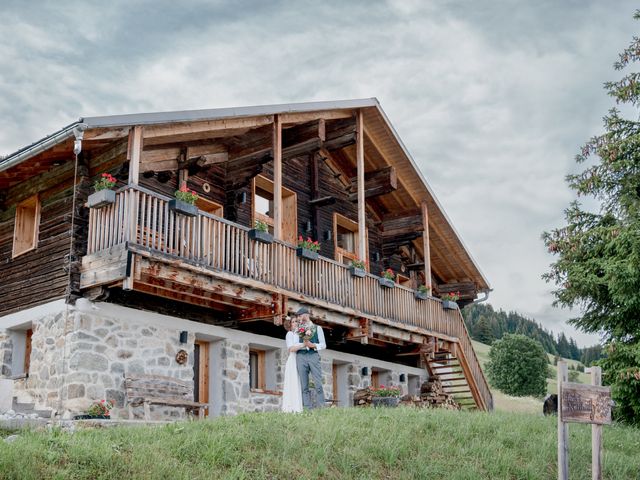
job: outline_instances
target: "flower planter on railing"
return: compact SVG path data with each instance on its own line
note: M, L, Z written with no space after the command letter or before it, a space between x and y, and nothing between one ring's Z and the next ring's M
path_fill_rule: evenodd
M444 309L453 310L457 310L458 308L458 304L454 301L447 300L443 300L442 303L442 305Z
M195 217L198 213L198 209L196 205L192 205L188 203L181 201L177 199L173 199L169 201L169 209L176 212L176 213L191 217Z
M350 266L349 269L351 276L355 277L364 278L366 275L366 270L362 268L358 268L354 266Z
M296 253L298 257L303 258L309 260L318 260L319 255L317 251L315 251L308 249L299 247L296 249Z
M393 288L395 287L395 283L394 280L385 278L383 277L381 277L378 279L379 285L385 288Z
M415 298L419 300L428 300L429 296L430 295L426 292L415 291Z
M116 199L116 192L108 189L104 189L96 192L90 195L87 200L88 207L97 209L101 208L110 204L114 204Z
M261 243L268 244L273 244L273 235L268 232L255 229L251 229L253 230L249 230L248 235L250 239Z

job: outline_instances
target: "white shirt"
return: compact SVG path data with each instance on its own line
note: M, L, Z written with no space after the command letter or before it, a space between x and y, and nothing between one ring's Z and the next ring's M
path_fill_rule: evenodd
M316 352L327 348L326 342L323 330L320 326L316 326L317 329L318 343L316 343ZM300 337L293 332L289 331L286 335L286 343L287 349L291 348L292 346L300 344Z

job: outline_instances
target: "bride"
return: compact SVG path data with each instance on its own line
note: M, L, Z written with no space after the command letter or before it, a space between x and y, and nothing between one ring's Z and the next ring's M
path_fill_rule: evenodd
M286 338L286 343L289 354L285 367L283 391L282 402L282 412L302 412L303 408L302 395L300 381L297 369L297 351L305 347L305 344L300 342L298 335L294 332L298 325L296 318L291 320L288 319L284 321L284 326L287 331Z

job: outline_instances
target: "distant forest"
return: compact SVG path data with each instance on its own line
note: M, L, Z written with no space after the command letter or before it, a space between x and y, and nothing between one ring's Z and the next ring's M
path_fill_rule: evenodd
M564 333L559 334L556 339L551 331L544 329L542 325L515 312L495 311L490 304L472 304L461 310L471 337L475 340L489 345L495 340L502 338L503 334L514 333L521 334L536 340L541 343L546 352L558 356L579 361L586 366L591 366L594 362L602 357L602 346L596 345L580 349L573 338L567 338Z

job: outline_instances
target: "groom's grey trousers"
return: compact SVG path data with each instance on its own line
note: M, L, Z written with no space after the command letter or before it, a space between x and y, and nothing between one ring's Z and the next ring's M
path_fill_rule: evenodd
M309 373L311 374L315 387L317 404L320 408L325 406L324 392L322 385L322 376L320 360L320 356L317 351L313 351L299 350L296 356L297 368L301 383L303 405L305 409L311 409L315 407L311 404L309 385Z

